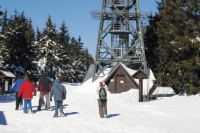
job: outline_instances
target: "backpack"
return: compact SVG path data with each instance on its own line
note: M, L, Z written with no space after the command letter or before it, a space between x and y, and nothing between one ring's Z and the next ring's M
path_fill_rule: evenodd
M42 77L39 82L39 88L41 84L42 86L41 90L42 88L42 92L50 92L50 88L51 89L49 85L50 83L49 79L45 78L47 77Z
M47 76L46 78L48 79L52 87L54 84L54 83L51 77Z
M100 87L99 93L99 97L101 101L105 100L107 96L106 89L105 91L105 87L106 86L102 85Z

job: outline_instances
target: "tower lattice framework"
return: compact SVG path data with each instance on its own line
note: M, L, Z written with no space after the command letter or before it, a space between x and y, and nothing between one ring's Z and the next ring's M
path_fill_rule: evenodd
M139 0L102 0L102 7L100 15L93 13L94 17L99 17L100 21L96 51L96 55L95 59L93 81L103 72L104 75L103 70L109 67L114 68L118 63L122 63L128 67L135 70L141 69L145 72L147 67L146 63L145 50L143 36L141 20L141 15L139 5Z

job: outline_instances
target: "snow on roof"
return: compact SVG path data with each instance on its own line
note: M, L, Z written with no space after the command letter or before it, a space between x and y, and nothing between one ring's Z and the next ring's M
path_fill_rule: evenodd
M119 63L119 64L113 68L107 68L102 71L103 73L100 74L94 82L92 82L92 78L88 79L87 81L82 84L82 86L87 86L85 87L89 86L93 88L98 84L99 80L103 78L104 80L107 79L112 72L113 71L117 68L118 65L120 65L125 69L130 76L131 76L139 70L134 70L129 68L122 63ZM156 80L154 75L151 69L149 68L148 68L146 73L149 78L147 79L143 79L143 95L147 95L147 94L151 88L154 84L155 80ZM137 83L139 84L139 79L134 79L136 82ZM132 88L135 89L139 89L137 88Z
M6 71L0 71L7 77L14 77L12 78L16 77L13 73Z
M147 95L152 86L153 86L156 79L151 69L149 68L148 67L146 72L145 72L149 78L147 79L143 79L143 95ZM123 64L121 62L121 64L124 68L124 70L125 68L127 72L131 75L135 74L138 70L134 70L127 67ZM137 78L133 79L139 84L139 79L135 79ZM137 88L132 88L135 89Z

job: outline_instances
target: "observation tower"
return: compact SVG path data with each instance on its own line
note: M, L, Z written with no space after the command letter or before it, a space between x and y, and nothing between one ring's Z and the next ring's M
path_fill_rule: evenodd
M129 68L135 70L142 70L145 72L147 68L144 43L141 19L141 15L139 5L139 0L102 0L102 7L101 12L91 12L92 17L95 19L100 19L100 23L99 27L97 43L96 50L96 55L94 65L94 70L93 81L95 81L106 68L114 68L118 63L122 63Z

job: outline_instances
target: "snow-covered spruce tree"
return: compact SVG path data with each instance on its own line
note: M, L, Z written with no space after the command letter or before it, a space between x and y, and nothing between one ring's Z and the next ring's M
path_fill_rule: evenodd
M34 73L34 79L37 80L38 80L38 79L41 75L41 74L38 68L38 60L39 60L38 56L40 52L39 53L39 48L38 41L41 36L42 36L40 31L38 27L37 27L35 36L35 40L32 46L32 50L31 50L35 56L34 56L32 60L34 61L32 62L36 65L36 69Z
M28 53L29 55L31 67L29 65L29 69L26 69L26 74L30 76L29 77L33 79L37 79L38 75L37 66L37 58L36 58L38 54L38 52L37 54L38 48L36 44L35 46L35 37L34 39L35 35L34 30L32 26L32 22L30 19L29 22L27 26L30 30L31 29L30 31L26 33L27 35L26 40L30 45L28 47L29 50L27 50L31 52Z
M60 55L60 49L62 49L61 45L58 44L57 39L57 32L56 27L57 26L53 25L50 15L46 23L46 27L45 27L43 32L41 36L36 43L38 44L39 48L38 63L38 67L40 74L44 74L45 73L51 75L54 79L57 75L56 70L57 70L59 66L58 63L60 60L59 53Z
M2 53L4 52L4 48L5 48L3 40L4 40L3 34L3 30L2 30L4 26L3 26L6 21L3 20L7 20L6 16L7 18L7 12L6 10L3 16L3 12L1 10L0 12L0 68L3 68L4 61L3 58L3 54Z
M85 64L87 69L89 69L89 66L94 63L94 60L91 54L89 54L88 49L87 47L83 52L83 54L85 58L85 63L84 61Z
M4 59L4 65L7 69L15 74L17 74L18 71L22 72L25 74L33 75L34 71L36 68L32 60L35 55L34 55L32 50L31 52L33 41L34 43L34 32L32 26L31 21L26 18L23 11L20 15L16 10L14 15L15 16L13 16L4 22L4 25L2 29L2 38L4 50L2 54Z
M62 49L60 51L60 55L61 61L60 59L59 66L61 66L57 68L57 73L60 78L61 76L62 81L69 82L71 82L71 77L73 76L71 71L72 67L70 52L69 53L70 46L69 44L70 40L70 36L69 31L65 24L65 22L64 22L61 24L60 31L58 34L58 44L62 46Z
M74 37L71 40L70 47L71 45L70 53L71 51L72 66L72 70L73 74L74 74L72 78L73 82L82 82L86 74L88 69L86 65L86 61L87 59L85 55L85 50L83 48L83 43L81 41L81 37L78 38L78 42Z
M75 69L76 67L75 72L76 78L76 82L82 82L86 74L88 69L85 63L86 62L86 58L84 52L85 54L85 52L82 41L81 42L81 38L79 35L78 41L75 46L77 45L76 49L77 53L76 53L77 55L76 62L73 63L76 63Z
M176 93L180 93L182 90L187 88L188 94L195 94L199 92L200 88L199 89L200 83L200 56L199 58L200 52L200 42L199 38L200 28L200 1L194 0L164 0L159 3L158 9L159 11L154 20L151 24L152 27L146 30L153 30L152 37L155 37L156 42L152 41L148 43L156 43L154 44L150 44L154 47L148 46L148 50L155 52L151 54L154 55L155 59L154 61L148 60L149 63L154 63L155 68L152 68L156 75L162 82L162 86L170 86L174 89Z

